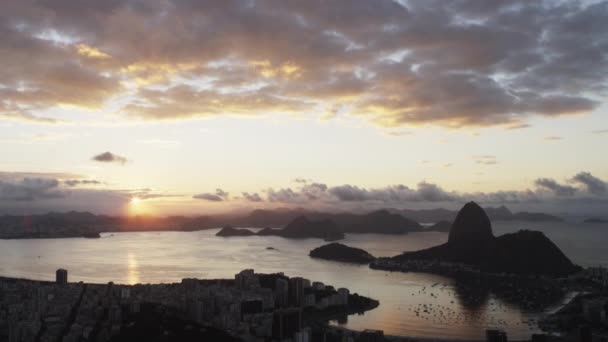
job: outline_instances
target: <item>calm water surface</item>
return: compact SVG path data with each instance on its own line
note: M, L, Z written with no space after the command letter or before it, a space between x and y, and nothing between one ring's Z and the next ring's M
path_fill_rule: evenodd
M0 275L52 281L56 268L68 268L70 281L136 283L178 282L185 277L208 278L229 278L242 269L253 268L258 272L283 272L289 276L302 276L356 292L380 300L380 307L359 316L349 316L348 320L334 323L353 329L382 329L388 334L428 337L447 337L469 339L481 339L487 327L498 327L508 331L510 339L527 339L536 329L535 320L540 313L523 311L491 295L481 304L473 306L463 304L460 299L461 286L449 278L419 273L394 273L372 270L367 267L312 259L307 256L310 250L325 243L317 239L291 240L275 237L215 237L216 229L198 232L159 232L102 234L102 239L0 240ZM608 264L608 225L593 225L562 223L530 223L498 222L493 227L496 235L525 228L544 231L573 261L585 266ZM447 233L426 232L402 236L364 235L348 235L344 243L365 249L376 256L392 256L407 250L415 250L440 244L447 240Z

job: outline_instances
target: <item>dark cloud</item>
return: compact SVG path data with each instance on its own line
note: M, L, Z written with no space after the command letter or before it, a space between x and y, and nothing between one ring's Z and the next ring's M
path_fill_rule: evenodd
M104 152L93 157L92 160L100 162L109 163L119 163L124 165L128 160L125 157L114 154L110 152Z
M220 202L224 200L223 198L217 195L210 193L204 193L202 194L198 194L193 196L194 199L198 199L216 202Z
M365 206L401 206L409 204L428 203L459 203L473 200L483 203L497 205L495 204L551 203L568 199L574 201L588 200L584 192L600 196L608 194L608 186L604 181L585 172L581 172L570 181L582 184L583 188L562 184L550 178L539 178L534 183L536 190L500 190L492 192L465 192L449 191L434 183L422 181L414 188L401 184L377 188L368 188L350 184L335 186L330 186L320 183L304 183L296 188L267 189L267 201L299 205L306 204L311 205L318 204L339 206L359 203ZM495 158L494 156L480 155L475 157L482 160ZM593 201L600 200L596 197Z
M129 116L155 120L223 115L255 115L325 111L351 113L388 127L428 123L453 127L503 125L509 128L523 128L531 115L551 117L589 112L598 106L597 97L606 91L608 62L608 1L587 2L543 1L492 1L460 0L447 3L436 0L414 0L401 3L389 0L284 1L270 0L252 1L118 0L95 2L7 0L0 5L0 104L0 117L44 123L58 122L39 113L62 104L99 109L110 99L129 93L120 112Z
M368 193L366 189L351 185L344 185L333 187L328 191L338 199L342 201L363 201L370 200L371 198Z
M103 184L99 181L95 180L89 180L83 179L85 180L75 179L67 179L69 180L64 180L63 183L68 186L71 187L82 185L96 185Z
M261 196L257 193L253 193L243 192L242 195L245 200L252 202L262 202L263 200Z
M217 188L215 194L211 193L206 193L198 194L193 196L194 199L198 199L216 202L220 202L225 201L229 199L229 193L226 192L221 189Z
M583 185L588 192L595 195L603 195L607 193L608 185L602 180L594 176L588 172L580 172L572 178L573 182Z
M535 185L538 187L547 189L552 191L558 196L573 196L577 189L574 187L566 185L562 185L552 179L546 178L540 178L535 181Z
M42 199L62 198L68 195L69 193L59 189L59 182L57 179L43 178L23 178L22 180L12 182L0 181L0 200L5 201L32 201Z
M455 200L457 196L446 191L437 185L423 181L417 184L417 189L412 189L404 185L400 185L388 186L384 188L377 188L367 189L352 185L345 185L329 188L328 192L337 198L338 200L350 202L355 201L362 201L397 202L432 202L451 201Z
M295 191L290 188L284 188L277 190L271 189L267 190L267 197L268 201L273 202L296 203L301 202L302 198L299 193Z

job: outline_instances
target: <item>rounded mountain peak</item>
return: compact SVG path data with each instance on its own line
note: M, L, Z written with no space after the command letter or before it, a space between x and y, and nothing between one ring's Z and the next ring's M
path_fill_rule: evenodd
M459 212L455 220L452 225L449 235L448 242L450 244L467 244L473 247L477 244L483 244L492 241L494 238L492 231L491 223L489 218L483 209L476 203L472 201L464 205L464 206Z

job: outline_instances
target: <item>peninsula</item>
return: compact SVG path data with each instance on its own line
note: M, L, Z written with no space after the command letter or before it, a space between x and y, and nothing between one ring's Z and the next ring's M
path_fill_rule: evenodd
M379 258L371 264L372 268L411 270L412 265L425 261L430 262L443 262L461 264L483 272L531 275L566 276L581 269L572 263L556 245L541 232L522 230L518 232L497 237L493 235L490 219L482 208L474 202L469 202L460 210L450 230L447 243L423 250L412 252L407 252L391 258Z

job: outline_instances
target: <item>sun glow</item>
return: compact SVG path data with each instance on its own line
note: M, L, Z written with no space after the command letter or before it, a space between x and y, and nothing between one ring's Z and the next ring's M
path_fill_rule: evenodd
M130 201L131 204L136 205L140 203L141 203L142 200L141 199L137 197L133 197Z

